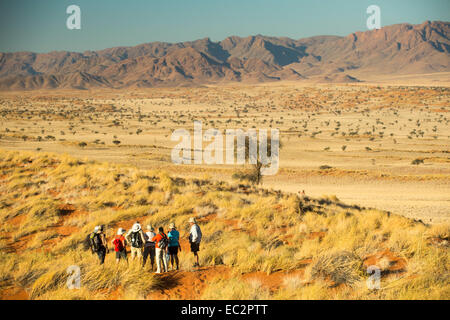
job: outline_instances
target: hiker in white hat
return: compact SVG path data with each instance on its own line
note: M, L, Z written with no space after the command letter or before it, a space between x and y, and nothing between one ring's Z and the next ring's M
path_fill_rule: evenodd
M155 260L155 244L156 243L151 240L157 235L154 231L154 229L151 225L147 225L146 230L147 228L147 233L146 231L144 235L145 237L145 242L143 254L143 267L145 266L148 256L150 256L151 267L151 271L153 271L154 264Z
M89 236L89 244L92 251L92 253L97 254L97 255L99 259L99 263L102 265L104 262L107 251L107 247L106 243L103 242L102 231L100 226L96 226L93 231Z
M190 231L189 240L191 249L191 253L192 251L196 260L196 261L193 266L195 267L199 267L199 260L198 253L202 236L202 233L200 228L197 223L195 218L191 217L189 220L190 226Z
M179 270L179 260L177 255L179 249L181 252L181 248L179 242L179 232L177 231L174 223L170 223L169 225L169 229L168 238L169 238L168 251L172 270L174 270L174 260L176 265L176 270Z
M145 243L145 238L144 233L139 222L136 222L132 227L125 237L128 242L131 246L130 245L131 253L131 257L132 261L137 255L138 259L142 259L143 253L143 247Z
M141 224L140 226L139 222L135 222L137 223L133 224L132 229L133 232L137 232L141 230Z
M113 246L114 244L114 249L116 253L116 264L119 263L120 259L123 259L128 263L126 248L127 241L126 240L124 236L125 231L123 228L119 228L115 237L112 241Z

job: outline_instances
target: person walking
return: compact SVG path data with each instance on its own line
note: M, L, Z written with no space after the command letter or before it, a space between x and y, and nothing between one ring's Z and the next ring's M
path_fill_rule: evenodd
M143 251L143 247L145 243L145 238L140 224L137 221L132 227L128 233L127 233L125 238L130 245L131 254L131 258L133 261L137 255L138 259L142 259Z
M97 254L99 261L100 265L104 264L105 256L106 256L107 248L106 244L103 242L101 232L100 226L95 226L93 234L92 232L89 238L90 240L90 246L93 253Z
M106 254L109 254L109 248L107 242L105 230L105 226L104 225L100 225L99 228L100 232L100 236L104 247L105 247L106 251Z
M179 267L178 250L182 251L179 242L179 232L177 231L174 223L169 224L169 230L168 237L169 241L168 248L168 252L170 256L171 269L174 270L174 261L176 264L176 270L179 270Z
M150 256L151 267L151 271L153 271L153 269L155 258L155 244L156 243L151 240L157 235L154 233L154 228L150 225L147 226L147 232L143 235L145 236L145 240L143 256L143 268L145 265L148 257Z
M114 249L116 253L116 264L119 263L120 259L123 259L128 263L126 248L127 242L124 236L125 231L123 228L119 228L115 237L112 241L113 246L114 244Z
M199 267L199 259L198 252L200 249L200 244L202 237L201 229L200 228L197 223L195 218L192 216L189 220L190 226L190 230L189 241L191 249L191 251L194 255L196 261L193 266L194 267Z
M159 233L154 237L153 237L152 241L155 242L155 251L156 257L157 269L156 273L161 273L161 261L163 265L163 272L167 272L167 260L165 256L169 240L168 240L167 236L164 232L164 231L163 227L159 227Z

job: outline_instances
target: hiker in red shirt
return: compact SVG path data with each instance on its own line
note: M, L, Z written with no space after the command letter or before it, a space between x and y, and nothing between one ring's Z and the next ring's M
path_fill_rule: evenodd
M123 228L119 228L117 234L113 240L112 241L113 246L114 244L114 249L116 253L116 264L119 263L120 259L124 259L127 263L128 264L127 256L126 247L127 242L124 236L125 231Z
M157 270L156 273L161 273L161 260L163 263L164 272L167 272L167 267L166 252L168 245L169 241L166 234L164 233L163 228L164 227L159 227L159 233L155 236L154 236L152 240L155 244L156 249L155 250L157 266Z

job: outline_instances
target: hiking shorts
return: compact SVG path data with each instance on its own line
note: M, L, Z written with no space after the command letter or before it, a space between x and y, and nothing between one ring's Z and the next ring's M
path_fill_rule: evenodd
M126 260L127 258L127 253L125 249L121 251L116 251L116 259L118 259L118 260L122 258Z
M136 255L139 259L140 258L142 257L142 253L143 249L141 248L136 248L131 246L131 256L133 259Z
M191 242L190 244L191 250L191 252L195 253L199 251L200 249L199 250L200 243Z
M180 247L176 246L170 246L169 245L168 250L169 255L177 255L178 253L178 248Z

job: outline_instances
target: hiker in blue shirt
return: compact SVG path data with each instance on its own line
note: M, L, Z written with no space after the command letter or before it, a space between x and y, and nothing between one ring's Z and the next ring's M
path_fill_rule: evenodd
M176 270L179 270L179 260L177 255L179 249L181 252L181 248L179 242L179 233L176 229L174 223L172 223L168 226L170 230L168 234L169 241L168 248L168 252L170 256L170 261L172 269L173 271L174 269L174 260L176 264Z

